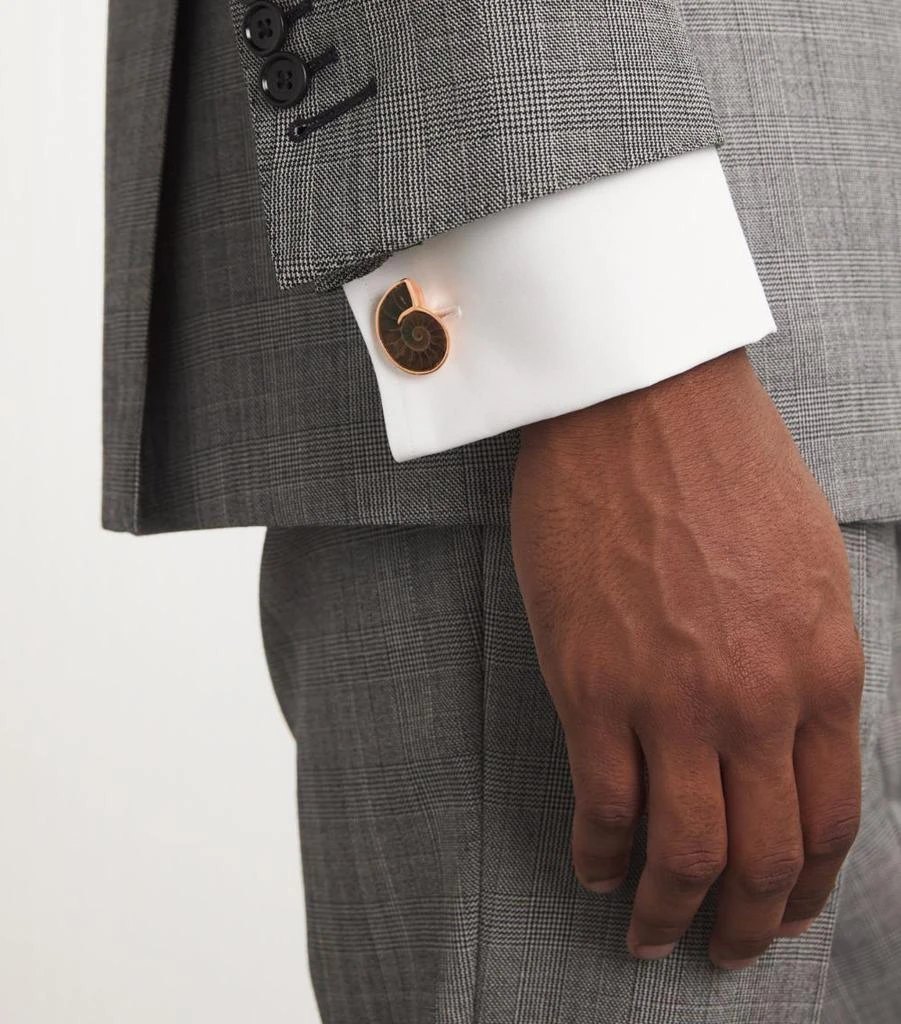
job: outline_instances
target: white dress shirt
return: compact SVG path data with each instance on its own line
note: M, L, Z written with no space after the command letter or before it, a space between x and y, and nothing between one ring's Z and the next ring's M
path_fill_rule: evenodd
M647 386L773 333L775 326L714 148L680 155L553 194L470 223L391 256L380 268L343 286L375 367L390 448L398 462L433 453L581 408ZM402 371L389 360L375 335L375 311L382 294L404 277L417 282L431 311L457 310L443 320L451 335L450 354L442 367L430 375L413 376Z

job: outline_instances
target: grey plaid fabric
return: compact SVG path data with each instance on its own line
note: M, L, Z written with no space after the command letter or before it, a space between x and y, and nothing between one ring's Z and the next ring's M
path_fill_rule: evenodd
M322 264L324 223L333 223L335 249L375 252L452 221L487 212L488 204L525 197L631 159L650 156L660 131L649 99L611 80L608 29L630 62L626 81L644 81L658 53L674 51L674 95L689 96L680 25L668 5L619 2L412 4L412 20L387 32L375 22L399 5L317 2L315 17L299 22L291 42L306 53L325 42L333 13L351 49L316 85L311 105L356 86L363 68L386 78L389 93L313 136L308 150L287 150L278 118L250 102L226 0L113 0L110 23L104 521L108 528L143 532L255 524L286 526L308 523L504 523L516 434L398 466L390 458L369 359L341 294L278 289L263 210L273 219L280 273L286 282ZM781 332L753 351L757 367L840 520L889 519L901 513L901 17L885 0L682 0L681 15L709 86L726 141L720 152ZM372 167L376 206L352 209L360 231L348 233L347 210L334 207L357 160ZM432 51L458 52L471 35L478 65L454 64L470 89L446 90L447 63ZM578 91L571 67L586 66L585 93L569 114L560 114L544 90ZM405 196L393 194L423 162L418 146L440 139L427 179ZM416 99L427 111L386 142L374 136ZM372 54L347 21L364 8L371 13ZM414 36L424 29L415 88L406 94ZM527 76L539 76L528 103L510 106L505 83L521 101ZM625 25L635 16L653 44L643 50ZM338 193L309 162L328 156ZM258 121L262 164L257 165L250 105ZM449 149L466 142L468 161L446 159ZM468 96L479 119L461 130ZM684 123L677 118L671 139L687 140ZM506 40L511 62L498 54Z
M540 676L511 561L508 532L502 527L401 528L314 527L269 531L264 553L261 598L264 639L276 692L298 744L298 794L312 974L324 1024L868 1024L895 1024L901 1017L901 861L901 660L892 658L893 629L899 622L898 549L893 525L859 525L844 527L868 669L862 720L867 759L864 825L831 905L804 938L778 941L756 967L742 973L719 972L706 961L706 942L715 908L711 899L671 959L641 964L627 956L624 943L638 864L624 892L604 898L580 889L573 876L568 848L572 797L562 732Z
M672 0L559 0L525 5L507 0L390 0L374 5L364 0L315 0L310 15L296 20L283 46L307 59L336 46L340 62L315 77L310 92L297 107L276 112L259 89L260 59L242 46L251 112L257 132L263 203L268 215L276 274L284 287L310 281L334 284L352 278L399 250L480 216L597 177L712 143L718 138L704 82ZM377 84L377 102L367 102L299 144L290 139L290 122L331 106L357 91L371 79ZM240 32L247 0L230 0L236 31Z
M103 521L108 527L126 529L137 525L139 467L145 394L147 349L157 221L175 26L176 2L139 4L112 0L109 15L106 115L106 190L103 397Z

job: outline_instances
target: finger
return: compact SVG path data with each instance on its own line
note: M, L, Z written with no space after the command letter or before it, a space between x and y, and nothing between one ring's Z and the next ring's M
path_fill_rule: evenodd
M722 769L728 836L728 861L718 896L717 918L710 944L710 958L716 965L727 969L738 969L749 966L764 952L778 932L787 900L803 866L802 836L792 757L793 734L787 734L778 748L775 744L750 756L724 759Z
M649 748L642 737L648 768L648 845L647 860L638 887L627 942L631 953L643 959L655 959L668 955L676 942L690 924L706 893L724 868L726 852L726 823L718 756L713 748L697 746L661 749Z
M797 733L794 756L804 851L804 866L788 900L780 932L782 936L794 937L803 933L824 908L834 887L840 869L856 837L860 819L861 791L860 745L857 721L853 717L849 722L833 725L810 722Z
M640 750L633 733L625 728L618 734L609 729L600 732L582 727L577 738L567 738L575 798L575 808L572 833L572 848L574 869L581 884L594 892L607 893L619 886L627 873L634 831L641 812L642 791Z

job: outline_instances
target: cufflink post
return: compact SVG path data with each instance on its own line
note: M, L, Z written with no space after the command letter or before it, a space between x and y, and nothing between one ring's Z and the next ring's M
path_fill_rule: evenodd
M462 315L462 309L458 304L453 306L434 311L434 315L442 319L459 319Z

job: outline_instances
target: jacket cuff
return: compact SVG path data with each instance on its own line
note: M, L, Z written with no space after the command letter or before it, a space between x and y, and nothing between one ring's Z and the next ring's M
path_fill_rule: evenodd
M511 4L504 0L303 0L292 7L230 0L255 133L261 187L276 274L282 288L307 283L326 289L371 270L391 254L466 223L538 197L663 158L716 143L719 139L704 81L673 0L640 0L627 4L557 0L552 4Z

